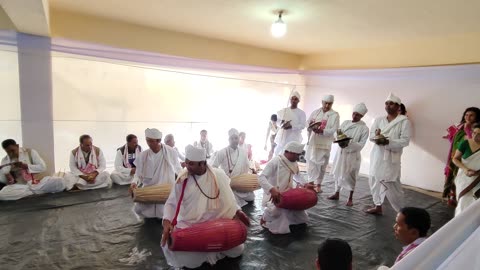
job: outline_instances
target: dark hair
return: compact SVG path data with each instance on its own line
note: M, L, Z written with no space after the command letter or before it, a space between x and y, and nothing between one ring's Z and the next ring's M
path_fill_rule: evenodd
M400 210L400 211L405 217L405 222L407 225L409 229L417 229L419 232L419 236L424 238L427 234L427 233L431 226L431 221L429 213L424 209L415 207L405 207Z
M79 139L80 144L82 144L84 140L88 139L92 139L90 135L84 134L85 135L81 135Z
M462 116L462 118L460 122L461 124L465 123L465 119L464 119L467 112L474 112L476 117L475 122L479 122L480 120L480 109L477 107L468 107L464 112Z
M272 114L270 119L272 120L270 121L277 121L277 115L276 114Z
M200 134L203 133L207 133L207 130L202 130L201 129Z
M12 139L7 139L3 141L2 144L3 149L5 149L10 146L13 145L17 145L16 141Z
M472 125L472 130L478 128L480 128L480 122L477 122Z
M343 240L335 238L329 238L324 241L318 248L318 260L321 270L348 270L352 262L352 252L351 248L347 242Z
M126 140L127 142L131 142L133 139L137 138L137 136L133 134L130 134L126 136Z
M402 115L406 115L407 111L405 106L402 102L400 105L400 114Z

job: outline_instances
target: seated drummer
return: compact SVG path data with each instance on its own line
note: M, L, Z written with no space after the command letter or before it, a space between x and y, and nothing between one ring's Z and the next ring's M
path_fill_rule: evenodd
M164 207L163 226L163 232L161 245L168 264L173 267L180 268L184 267L191 268L195 268L199 267L206 262L213 265L219 260L225 257L238 257L243 253L244 245L239 245L229 250L220 252L195 252L171 251L168 247L167 240L174 229L172 221L176 218L177 222L175 229L181 229L190 227L195 224L218 219L232 218L239 219L248 226L249 222L248 217L242 212L237 204L233 193L230 187L230 180L226 174L220 169L210 167L206 161L206 150L189 145L186 148L186 169L180 175ZM180 197L182 199L180 208L179 201ZM178 217L176 214L178 206L179 208Z
M228 131L229 139L229 146L222 149L217 152L213 161L212 166L217 168L221 168L226 173L229 178L234 177L249 173L249 161L247 156L247 152L242 148L239 147L239 132L233 128ZM253 202L255 198L254 192L243 192L233 191L238 205L242 207L248 204L248 202Z
M285 234L290 233L289 225L305 224L308 220L307 212L303 210L299 211L277 208L274 204L280 201L281 193L286 191L297 185L304 185L304 179L299 173L299 169L297 161L305 146L297 142L293 141L285 146L284 154L274 157L267 165L259 177L260 184L264 191L262 206L265 207L263 216L261 220L261 225L269 230L272 234ZM314 185L308 184L309 189Z
M175 180L175 175L181 171L181 167L174 150L170 147L161 143L162 134L157 128L147 128L145 131L146 142L149 148L140 153L137 157L134 162L136 169L134 179L130 187L130 192L131 192L138 187L146 187L164 184L174 184ZM140 203L136 202L134 208L134 212L141 218L162 218L164 205L162 204L152 204Z

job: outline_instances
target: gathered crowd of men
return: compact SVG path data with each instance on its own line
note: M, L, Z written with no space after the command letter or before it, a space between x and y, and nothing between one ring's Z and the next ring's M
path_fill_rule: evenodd
M1 162L0 186L0 200L16 200L30 195L52 193L75 189L85 190L109 187L114 183L120 185L130 185L129 192L138 188L170 183L173 187L165 204L149 204L136 202L132 211L141 218L161 218L164 230L161 245L168 264L174 267L197 268L204 263L215 264L220 258L241 256L244 248L243 244L222 252L194 252L169 250L167 243L170 233L176 229L188 228L195 224L216 219L237 219L249 227L249 219L241 208L255 200L255 193L234 191L230 186L231 178L246 174L257 174L256 167L252 166L251 149L244 141L246 135L233 128L228 131L229 146L214 152L205 130L200 131L200 140L186 147L184 154L176 148L173 134L166 135L162 144L162 133L154 128L146 128L145 135L148 149L142 149L136 136L131 134L126 137L126 144L117 149L114 170L111 174L106 171L106 161L102 150L93 144L92 138L88 135L82 135L79 140L80 145L70 152L70 172L63 177L48 176L37 180L36 175L46 170L45 162L35 150L21 147L12 139L4 140L1 145L8 155ZM409 145L411 134L410 122L406 116L401 114L401 99L391 93L385 101L386 116L378 116L370 128L361 120L369 110L363 102L354 106L351 120L346 120L341 123L339 114L333 110L334 96L328 94L322 98L322 107L316 110L307 118L305 112L299 108L300 94L294 91L290 98L290 106L279 111L269 124L266 141L271 143L269 161L258 176L258 183L263 190L261 225L275 235L290 233L290 226L309 222L306 210L292 210L276 207L284 191L297 187L309 188L321 194L333 142L340 144L330 173L335 181L335 192L327 199L339 201L341 190L348 192L347 206L353 206L353 195L361 164L361 151L368 140L374 143L370 156L369 184L373 200L373 206L365 211L370 214L382 215L385 196L398 214L395 225L395 235L405 246L397 261L401 259L424 240L430 227L430 217L424 209L405 207L403 190L400 180L402 151ZM328 239L319 247L317 265L318 269L351 269L351 250L347 243L338 239ZM306 178L300 172L297 160L304 153L307 164ZM307 145L302 144L302 132L306 127L308 132Z

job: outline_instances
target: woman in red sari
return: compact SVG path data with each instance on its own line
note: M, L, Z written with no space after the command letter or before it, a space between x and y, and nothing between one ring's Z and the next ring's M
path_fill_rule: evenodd
M450 144L450 148L446 164L445 171L445 178L444 189L442 197L444 198L448 198L448 204L455 207L457 203L455 193L456 190L454 180L456 176L458 171L458 167L454 164L452 160L455 153L461 143L466 140L472 138L472 125L480 120L480 109L476 107L469 107L463 113L461 121L459 125L452 125L447 129L448 133L444 138L449 140Z

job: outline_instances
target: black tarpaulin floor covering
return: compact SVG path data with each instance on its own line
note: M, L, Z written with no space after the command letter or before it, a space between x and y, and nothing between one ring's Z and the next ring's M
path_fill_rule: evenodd
M161 222L154 219L139 221L132 211L133 203L127 193L127 187L114 186L110 189L54 194L22 199L15 202L0 202L0 269L169 269L159 245L162 231ZM352 248L354 259L354 269L375 269L380 265L391 266L401 250L401 244L395 240L392 228L396 214L386 201L383 216L374 216L363 213L364 209L371 205L372 201L366 178L362 177L357 183L353 207L345 207L346 193L342 194L341 201L331 201L326 198L333 191L333 183L326 183L324 194L320 194L317 206L308 211L310 220L307 227L295 227L293 233L286 235L272 235L259 225L261 214L261 191L257 191L255 204L245 207L244 211L250 216L252 225L249 229L249 233L244 254L241 258L221 260L215 267L204 266L200 269L303 269L315 269L314 263L318 245L327 237L337 237L348 241ZM426 208L432 218L432 232L436 231L453 217L453 211L438 199L410 190L405 190L406 205Z

